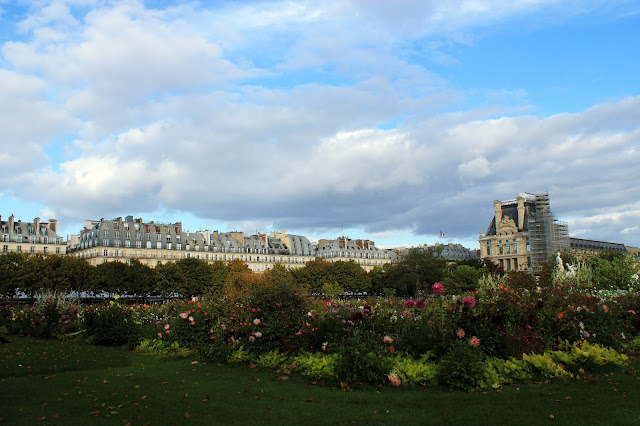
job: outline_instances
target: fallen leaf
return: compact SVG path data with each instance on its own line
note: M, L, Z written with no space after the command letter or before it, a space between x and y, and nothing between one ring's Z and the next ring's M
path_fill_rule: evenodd
M314 402L314 399L313 398L309 398L305 401L308 402Z
M187 412L185 412L184 417L188 419L190 419L190 414Z

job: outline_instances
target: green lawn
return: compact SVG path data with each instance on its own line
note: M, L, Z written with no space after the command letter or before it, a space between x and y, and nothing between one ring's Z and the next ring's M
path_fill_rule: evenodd
M10 336L11 343L0 346L0 422L4 424L58 424L63 425L110 424L114 425L135 424L165 425L176 424L304 424L540 424L556 422L562 424L640 424L640 361L636 360L631 365L571 381L556 381L546 384L519 384L484 393L467 393L440 388L394 388L390 387L342 390L338 383L316 383L296 375L288 376L266 369L253 369L243 365L221 365L201 362L193 363L195 359L165 360L116 348L104 348L66 341L40 340Z

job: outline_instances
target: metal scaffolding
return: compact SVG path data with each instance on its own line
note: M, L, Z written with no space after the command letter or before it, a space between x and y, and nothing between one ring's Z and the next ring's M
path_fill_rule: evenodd
M532 269L537 272L547 260L556 253L570 247L570 242L568 234L568 224L565 222L559 222L550 210L548 193L534 195L534 211L529 220L529 233L531 252Z

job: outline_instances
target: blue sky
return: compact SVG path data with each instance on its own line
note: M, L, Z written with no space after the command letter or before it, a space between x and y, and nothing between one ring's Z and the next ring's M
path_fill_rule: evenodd
M62 235L78 233L85 220L131 215L158 222L182 221L186 229L241 230L249 233L283 229L315 239L340 236L374 239L379 247L453 241L477 248L478 231L485 231L493 215L493 200L514 199L520 192L549 192L553 212L568 223L571 236L640 245L640 112L640 1L493 1L459 0L442 1L376 0L204 2L75 0L0 2L0 214L25 220L57 218Z

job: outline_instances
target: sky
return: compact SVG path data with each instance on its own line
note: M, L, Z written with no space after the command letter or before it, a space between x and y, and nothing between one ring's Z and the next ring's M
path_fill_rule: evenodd
M493 200L510 200L522 193L549 193L551 208L559 220L568 222L570 236L640 247L640 1L560 0L436 0L216 1L0 0L0 216L25 220L57 218L60 235L78 234L85 220L131 216L162 223L182 222L185 230L243 231L248 234L285 230L312 239L346 237L373 240L381 247L453 242L474 249L493 218Z

